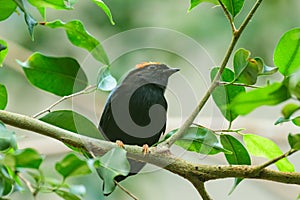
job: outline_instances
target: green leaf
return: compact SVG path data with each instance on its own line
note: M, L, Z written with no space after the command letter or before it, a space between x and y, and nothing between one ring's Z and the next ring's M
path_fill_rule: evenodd
M114 148L108 152L100 158L100 165L98 169L97 167L97 171L100 177L102 178L103 182L103 193L105 194L109 194L114 191L114 190L116 186L114 182L114 178L121 175L124 176L128 175L130 170L130 165L127 159L125 150L121 148Z
M263 88L260 88L252 90L246 93L242 93L237 96L233 101L231 105L232 110L236 113L241 115L245 115L257 108L264 105L276 105L282 102L283 102L291 97L289 92L285 85L281 83L274 83L272 84L267 86Z
M93 2L103 10L109 19L112 25L116 24L115 23L113 20L113 18L110 10L108 6L101 0L93 0Z
M244 4L244 0L222 0L222 1L224 5L230 13L233 16L231 17L235 17L241 10Z
M62 189L59 189L55 190L55 193L59 196L63 198L65 200L81 200L81 198L74 194L70 192L66 191Z
M199 127L190 127L184 135L184 136L175 142L175 144L189 151L197 152L198 153L207 155L211 155L216 154L222 152L227 153L231 153L231 152L223 147L216 136L215 136L214 132L205 128ZM167 138L174 134L177 130L178 129L175 129L167 134L164 138Z
M291 148L296 150L300 150L300 134L296 134L292 135L294 134L289 134L288 137L288 141L290 145Z
M101 68L98 74L97 83L97 88L104 91L110 91L116 87L117 86L117 82L115 78L111 75L110 71L110 67L109 66L105 66Z
M4 85L0 84L0 108L1 110L5 109L6 106L8 101L8 96L6 88Z
M36 150L30 148L26 148L21 150L19 149L12 153L13 154L8 154L5 159L8 166L9 166L13 169L24 168L39 169L40 166L44 158L44 157L39 154Z
M0 40L0 67L4 66L3 65L3 62L8 52L7 44L4 40Z
M24 18L28 28L28 30L30 34L32 40L34 40L33 31L34 31L34 27L38 24L36 20L32 17L26 9L23 3L23 0L14 0L14 1L18 6L24 14Z
M238 82L244 83L248 85L252 85L256 83L258 74L260 70L259 68L261 68L261 71L263 67L260 59L259 62L261 63L258 63L255 59L249 58L250 54L250 52L246 50L241 48L242 49L237 50L234 56L234 62L233 60L235 75L235 80Z
M0 151L6 151L12 148L16 150L17 148L17 143L15 135L16 134L12 131L7 130L5 126L1 121L0 124Z
M188 10L189 11L190 11L201 3L205 2L212 3L216 5L220 4L218 2L218 0L190 0L190 6Z
M59 96L64 96L72 94L82 90L88 85L88 81L86 76L84 72L81 68L79 64L75 59L67 57L52 57L46 56L40 53L36 52L29 57L26 62L17 61L22 66L26 76L29 81L35 86L43 90L50 92Z
M300 106L297 104L291 103L286 104L282 109L281 112L285 119L289 119L291 116L292 115L298 110L300 109Z
M0 0L0 21L2 21L6 19L16 10L17 6L17 4L12 0Z
M238 114L234 113L230 107L230 105L235 97L239 94L245 92L245 88L241 86L230 85L220 86L219 86L213 91L212 96L216 104L225 118L230 122L231 122L238 117ZM223 72L221 77L221 81L230 82L234 81L234 76L233 72L229 69L225 68ZM211 72L211 80L214 79L214 78L217 73L219 69L220 68L213 68Z
M40 120L53 125L79 134L98 139L104 139L102 135L94 124L88 119L82 115L76 112L69 110L57 110L59 111L55 111L51 112L44 116L40 118Z
M300 126L300 116L293 118L292 121L296 126Z
M109 65L109 60L107 56L105 51L99 41L97 40L91 35L86 31L81 21L75 20L65 23L59 20L55 20L57 21L49 22L45 23L46 26L52 28L64 28L68 37L69 41L74 45L85 49L91 53L95 59L103 63L104 64Z
M247 150L246 149L241 143L239 143L241 142L232 136L227 134L223 134L220 136L221 142L221 143L225 149L226 149L232 152L231 154L225 154L226 159L230 165L251 165L251 160Z
M0 197L8 195L13 191L14 187L13 187L15 182L11 176L10 176L8 171L6 167L4 165L0 165Z
M289 78L285 79L286 83L287 82L289 83L287 84L289 89L292 94L296 96L296 98L300 99L300 70L292 74Z
M227 134L222 134L220 137L221 143L225 149L226 149L232 152L232 154L225 154L226 159L229 164L232 165L251 165L251 160L248 152L244 146L238 140L232 136ZM229 194L231 194L237 186L243 179L244 178L235 178L234 184Z
M270 160L282 155L283 154L282 152L276 144L272 141L264 137L252 134L246 134L242 137L245 143L248 150L252 155L266 158ZM288 158L283 158L275 163L275 164L279 171L292 172L294 171L294 166L286 159Z
M55 168L58 173L62 175L64 179L68 178L69 177L81 175L86 175L91 173L91 171L86 161L81 159L74 154L72 153L71 153L66 156L59 162L56 163Z
M279 72L283 74L284 76L288 76L300 69L300 28L297 28L290 30L283 35L279 41L279 42L276 47L274 54L274 61L275 65L279 68Z

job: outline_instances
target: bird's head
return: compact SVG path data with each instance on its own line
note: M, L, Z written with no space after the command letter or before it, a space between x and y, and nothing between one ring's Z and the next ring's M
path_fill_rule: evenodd
M136 68L130 72L124 80L125 81L135 82L141 84L154 84L160 87L166 88L168 82L168 78L173 74L179 71L179 69L175 68L169 68L167 65L156 62L145 62L147 63L143 63L136 65Z

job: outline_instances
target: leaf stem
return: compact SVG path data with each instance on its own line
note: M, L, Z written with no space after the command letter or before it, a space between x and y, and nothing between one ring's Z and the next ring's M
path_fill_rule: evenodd
M251 85L249 85L241 83L226 82L219 81L218 84L219 85L229 85L240 86L252 88L261 88L259 86Z
M232 37L231 42L228 48L218 71L210 86L197 106L191 114L186 120L175 134L174 134L169 138L160 144L158 149L163 149L168 148L174 144L176 140L177 140L182 137L193 122L208 100L211 94L218 85L218 83L223 72L226 66L238 40L240 38L241 34L249 22L255 12L263 0L257 0L255 4L247 16L238 30L234 32L233 36Z
M68 95L63 97L54 103L52 104L48 107L39 112L32 116L34 118L36 118L45 113L50 112L52 111L50 110L62 102L66 100L74 97L77 96L90 93L94 91L96 89L96 85L89 85L91 86L87 86L84 90L79 91L79 92Z

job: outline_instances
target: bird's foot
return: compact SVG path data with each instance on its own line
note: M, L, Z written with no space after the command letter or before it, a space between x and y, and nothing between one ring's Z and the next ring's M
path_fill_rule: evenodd
M116 145L117 143L118 147L123 148L125 147L123 142L120 140L116 140Z
M143 150L142 151L144 155L151 153L150 152L149 146L146 144L145 143L142 147Z

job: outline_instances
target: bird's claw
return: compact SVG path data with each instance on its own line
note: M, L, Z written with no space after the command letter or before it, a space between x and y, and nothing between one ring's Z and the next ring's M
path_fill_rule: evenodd
M125 148L124 143L120 140L116 140L116 142L117 146L121 148Z
M150 152L149 146L146 144L145 143L142 147L143 150L142 151L144 155L151 153Z

